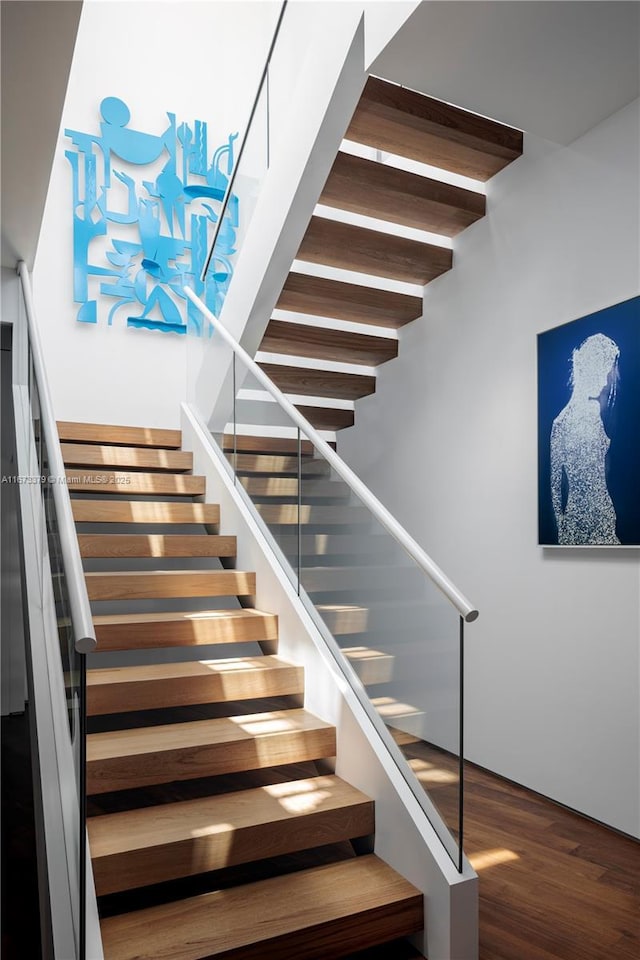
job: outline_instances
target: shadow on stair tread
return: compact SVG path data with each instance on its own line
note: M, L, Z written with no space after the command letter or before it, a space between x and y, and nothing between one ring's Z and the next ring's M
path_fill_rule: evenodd
M274 784L313 778L328 771L325 764L315 761L306 761L279 766L197 779L177 781L100 794L87 798L88 816L95 816L201 798Z
M88 730L89 734L118 730L132 729L138 727L151 727L177 723L265 713L300 708L302 704L302 697L296 693L278 697L266 698L255 698L237 701L226 701L174 707L163 707L155 709L100 715L88 718Z
M232 867L109 895L99 898L99 910L102 918L144 909L148 907L181 900L219 889L226 889L308 869L352 859L357 856L349 840L293 853L252 862Z

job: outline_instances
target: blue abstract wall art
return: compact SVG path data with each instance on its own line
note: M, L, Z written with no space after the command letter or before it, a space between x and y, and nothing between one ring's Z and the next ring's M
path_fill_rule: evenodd
M201 277L233 165L235 133L209 154L207 122L177 123L175 114L167 112L168 126L156 133L145 133L130 127L131 113L124 100L109 96L102 101L99 134L64 130L74 147L64 152L71 166L73 181L73 300L80 305L76 320L94 324L105 319L110 327L117 315L130 328L202 335L202 317L184 294L184 287L189 285L217 316L232 277L239 209L237 196L231 196L216 245L215 257L203 283Z
M538 335L538 458L539 480L539 543L544 545L579 546L640 546L640 296Z

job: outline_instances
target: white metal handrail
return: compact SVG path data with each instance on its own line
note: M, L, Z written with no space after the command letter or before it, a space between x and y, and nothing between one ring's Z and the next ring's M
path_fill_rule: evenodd
M381 502L278 388L207 307L191 288L185 287L184 292L189 299L209 321L222 338L298 427L314 444L337 473L368 508L385 529L390 533L454 606L467 623L477 619L479 612L449 579Z
M58 530L70 604L70 614L77 652L85 654L92 652L97 644L75 525L66 479L66 475L44 362L43 353L36 318L29 272L24 261L19 261L17 270L22 286L28 326L29 340L39 395L41 422L49 459L49 471L58 523Z

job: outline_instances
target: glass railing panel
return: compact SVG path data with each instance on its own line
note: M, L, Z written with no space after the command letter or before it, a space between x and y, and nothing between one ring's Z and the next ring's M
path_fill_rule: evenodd
M205 289L203 298L215 316L219 316L233 273L234 267L248 230L268 167L268 88L265 83L258 95L253 116L230 178L226 185L225 195L220 209L204 278Z
M259 516L280 561L313 619L322 631L339 666L362 703L390 753L427 815L456 866L460 869L462 843L461 716L462 704L461 619L457 610L339 473L315 437L304 432L255 371L251 372L218 331L210 340L218 371L226 368L215 403L201 412L237 488Z
M457 864L461 842L461 797L460 764L461 702L460 623L459 613L325 459L323 452L310 441L313 452L311 462L325 466L321 475L302 470L300 501L301 531L300 595L311 611L320 616L360 681L368 703L381 719L416 777L438 811L450 833L440 837Z
M287 4L286 0L279 5L273 5L273 21L268 36L268 46L264 54L264 64L254 101L250 110L244 134L235 144L234 154L235 162L228 178L221 178L220 186L224 185L225 190L203 276L205 291L204 300L215 316L219 316L238 255L244 243L269 165L270 139L269 92L269 72L271 59Z
M29 390L33 446L29 443L27 448L33 449L32 476L38 483L41 492L42 510L38 532L41 573L41 586L50 574L54 605L73 769L73 781L61 782L65 840L69 866L69 887L74 923L78 960L85 959L86 896L85 892L86 862L86 799L84 785L86 722L86 657L76 651L67 578L63 559L54 489L60 478L51 475L49 453L42 425L38 384L30 357L29 366Z
M298 432L288 417L252 374L238 361L234 352L218 337L216 341L216 366L222 372L218 396L204 418L211 434L218 446L228 471L233 475L235 483L252 503L281 555L280 559L292 577L297 576L298 558L298 478L300 467Z

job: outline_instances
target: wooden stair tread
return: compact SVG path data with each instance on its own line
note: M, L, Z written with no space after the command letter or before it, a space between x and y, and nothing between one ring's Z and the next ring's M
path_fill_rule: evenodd
M522 154L523 132L377 78L370 77L345 135L348 139L480 180L486 180Z
M113 501L82 499L72 499L71 503L73 515L76 522L86 522L99 523L103 522L151 524L155 523L200 524L218 525L220 518L220 510L218 504L185 503L154 501Z
M300 260L397 280L424 285L450 269L452 264L452 253L450 249L318 216L312 217L296 257Z
M278 364L262 363L258 365L284 393L350 400L355 400L374 393L376 385L376 376L320 370Z
M347 428L353 426L355 419L354 411L324 407L309 406L296 404L296 408L315 429L320 430L335 431Z
M297 455L298 449L298 442L296 438L282 437L266 437L246 435L236 435L234 445L234 436L230 434L224 434L222 447L225 452L233 452L234 448L237 452L276 454L288 454ZM301 452L303 456L313 456L315 449L312 443L306 439L301 441ZM329 442L330 447L336 448L335 442Z
M366 633L369 621L369 608L358 604L322 603L317 603L316 608L331 631L336 636L340 636Z
M321 203L352 212L446 236L452 237L485 215L486 197L482 194L367 159L339 152L333 166L320 198Z
M87 672L87 710L89 716L131 711L284 696L304 693L303 669L275 656L258 656L214 660L156 664L140 666L92 669Z
M321 776L303 780L291 781L209 797L90 818L87 825L96 887L98 895L218 869L321 845L368 835L374 830L373 802L359 791L335 776Z
M79 534L78 539L81 555L88 558L104 557L109 558L136 557L234 557L236 553L236 538L232 536L224 536L204 534L171 535L157 534Z
M300 518L300 523L304 525L327 525L343 527L353 524L361 524L370 523L371 516L368 510L363 507L345 505L301 504L299 517L297 504L263 504L257 503L256 508L266 523L274 525L297 525Z
M246 608L227 610L210 610L190 612L175 612L99 615L93 617L97 641L97 652L119 650L173 646L274 640L278 639L278 618L272 614Z
M153 754L162 754L169 750L203 746L213 748L229 743L249 741L263 737L286 735L291 731L300 732L322 730L333 730L332 726L300 708L232 717L191 721L145 728L135 728L90 734L87 738L87 762Z
M242 485L251 496L270 497L298 497L298 477L247 477L239 478ZM335 481L314 477L307 478L303 477L302 484L304 497L308 499L335 499L344 500L350 496L350 491L346 484L340 481Z
M192 469L193 461L193 454L177 450L142 447L132 447L62 442L61 447L63 459L66 465L150 469L158 471L187 471Z
M137 728L90 734L87 738L87 791L90 795L117 790L179 780L198 778L331 757L336 753L335 728L301 708L235 717L193 721L145 728Z
M355 950L417 932L423 924L422 894L373 854L338 863L303 871L107 919L101 925L106 960L201 960L218 957L228 960L259 960L269 956L283 960L332 960Z
M267 656L260 655L253 657L245 657L216 660L177 662L118 667L92 668L87 671L87 687L96 688L106 685L120 684L124 685L170 679L186 679L197 677L227 676L278 671L285 671L292 668L292 664L276 656Z
M355 647L342 647L342 654L348 661L364 685L390 682L393 678L395 658L392 654L363 646Z
M205 491L205 477L181 474L119 471L74 468L66 470L67 482L71 492L85 492L117 494L180 495L203 495Z
M322 328L272 319L268 325L259 350L278 354L309 357L319 359L375 366L396 357L398 353L398 340Z
M326 565L321 565L323 557L316 557L314 565L302 567L300 571L301 582L307 592L311 593L331 591L350 591L377 590L388 585L397 587L406 582L413 572L413 568L402 569L398 567L384 566L378 564ZM417 582L422 582L422 572Z
M375 562L380 562L383 557L388 556L389 543L384 535L373 533L368 536L362 536L355 540L352 534L336 531L329 534L308 532L302 534L300 543L301 555L308 560L302 565L306 568L311 565L323 563L323 558L344 556L356 558L363 566ZM290 532L281 534L278 542L285 549L295 547L297 552L298 541L297 534ZM353 564L352 559L344 562Z
M421 316L423 307L422 298L305 274L292 272L288 276L276 306L282 310L327 317L391 328L397 328Z
M60 441L129 446L170 448L176 449L181 446L181 431L161 429L64 421L57 421L57 427Z
M85 573L88 595L90 600L115 600L205 596L250 595L255 593L255 573L232 570L155 570L133 572L127 571L93 572Z
M249 475L263 474L284 476L289 475L297 476L299 468L298 456L289 455L237 453L234 455L228 450L226 454L229 459L235 456L234 464L237 472ZM325 460L302 457L302 472L304 477L317 476L323 476L329 474L331 468Z

